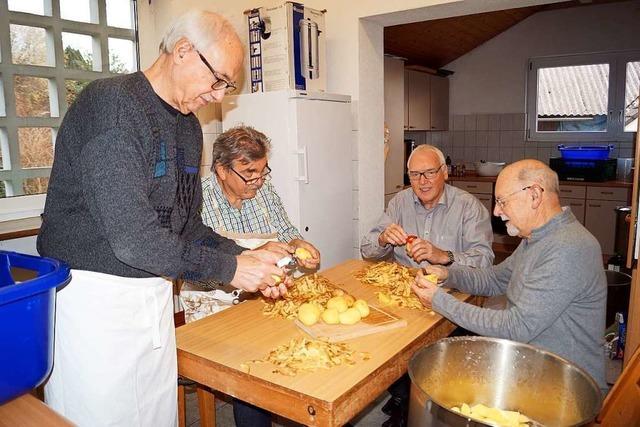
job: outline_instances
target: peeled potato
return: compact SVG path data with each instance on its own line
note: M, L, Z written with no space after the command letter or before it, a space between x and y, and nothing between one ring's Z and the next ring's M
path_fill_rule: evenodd
M331 308L335 308L339 313L343 313L344 312L349 308L348 305L347 300L343 297L345 296L337 296L328 300L326 306L328 309Z
M345 311L339 314L339 318L340 324L351 325L356 323L360 321L361 317L360 312L354 308L350 308Z
M348 294L347 293L344 297L347 303L348 307L352 307L355 301L355 298L352 296Z
M305 248L299 247L295 249L294 255L295 257L301 260L305 260L313 258L310 252L310 251Z
M274 274L273 274L271 276L275 282L276 285L283 281L282 277Z
M378 301L383 305L387 306L392 304L393 302L389 295L385 293L381 292L379 292L378 295Z
M423 277L428 281L433 282L431 283L437 284L438 282L438 277L437 275L432 273L433 274L428 274Z
M304 303L299 307L298 312L298 319L304 324L308 326L312 326L313 324L317 323L320 318L320 312L318 308L315 304L311 303Z
M353 307L359 311L362 318L366 317L370 314L370 310L368 304L365 300L359 299L354 302Z
M322 312L321 317L324 322L328 324L336 324L340 323L338 311L334 308L328 308Z

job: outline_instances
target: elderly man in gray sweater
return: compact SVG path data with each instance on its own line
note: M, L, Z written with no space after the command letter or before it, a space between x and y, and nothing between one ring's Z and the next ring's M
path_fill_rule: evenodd
M436 274L441 285L454 288L475 295L490 296L506 294L507 306L502 310L487 309L461 302L426 279L422 273L418 274L413 289L424 304L460 326L481 335L503 338L531 344L552 352L573 362L591 375L604 392L607 388L605 380L603 342L607 289L599 243L576 219L570 209L561 207L558 194L559 188L557 175L548 166L536 160L523 160L510 165L501 172L496 183L496 203L494 214L506 222L508 234L522 237L522 241L513 254L499 265L479 269L457 266L448 269L441 266L425 267L425 272Z

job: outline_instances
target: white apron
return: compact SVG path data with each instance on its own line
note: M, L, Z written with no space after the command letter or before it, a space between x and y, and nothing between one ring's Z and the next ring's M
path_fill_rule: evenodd
M162 278L128 278L81 270L72 270L72 281L57 293L55 333L54 367L45 389L45 399L47 404L79 426L95 427L104 426L175 426L177 422L177 364L171 282Z

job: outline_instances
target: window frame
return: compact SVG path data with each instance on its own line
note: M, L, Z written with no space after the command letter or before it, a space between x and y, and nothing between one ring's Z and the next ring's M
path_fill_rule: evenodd
M43 167L22 169L20 164L18 127L43 127L52 128L54 139L67 109L65 80L93 80L120 75L110 72L108 38L116 38L130 40L134 43L135 70L139 70L140 66L137 20L136 0L131 0L132 29L108 26L107 21L107 0L89 0L98 11L98 23L89 23L62 19L60 15L60 0L42 0L44 4L44 15L12 11L8 9L8 0L0 0L0 78L5 107L5 116L0 116L0 129L5 129L7 137L3 149L8 147L9 153L3 152L3 156L9 154L11 169L0 169L0 181L12 181L12 190L5 188L13 196L2 198L0 210L0 221L36 216L43 211L46 194L22 195L24 179L40 177L49 177L52 167ZM48 40L53 47L53 52L47 52L55 58L55 66L16 64L12 62L10 30L10 24L14 24L45 28ZM16 113L16 102L14 88L14 78L17 74L49 79L50 89L51 117L18 117ZM64 48L62 40L62 32L91 35L95 44L99 44L100 54L98 58L93 56L95 70L97 60L101 71L87 71L78 69L66 68L64 64Z
M603 142L615 142L632 141L634 132L625 132L623 123L626 79L626 62L640 61L640 50L612 52L540 57L531 58L527 66L526 105L527 141L590 142L598 141ZM609 64L609 72L606 132L542 132L537 130L538 71L541 68L546 68L600 64Z

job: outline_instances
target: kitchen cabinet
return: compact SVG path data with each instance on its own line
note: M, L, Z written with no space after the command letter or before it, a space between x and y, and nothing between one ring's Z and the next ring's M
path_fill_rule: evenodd
M560 185L559 193L561 205L569 207L580 223L584 225L585 221L585 207L586 203L585 199L586 193L586 187L582 186L566 185Z
M616 217L615 208L619 206L627 206L629 198L629 190L625 188L611 187L586 187L585 226L599 241L604 255L614 255L614 250L616 223Z
M413 70L405 70L404 75L404 130L448 130L449 104L449 82L447 78L436 76Z
M472 194L486 207L491 215L493 208L493 182L460 181L454 181L456 180L450 182L450 184L455 186Z
M389 131L389 150L385 162L385 207L392 196L403 188L404 160L404 150L403 107L404 101L403 90L405 85L404 78L404 61L394 58L384 57L384 115L385 123Z

